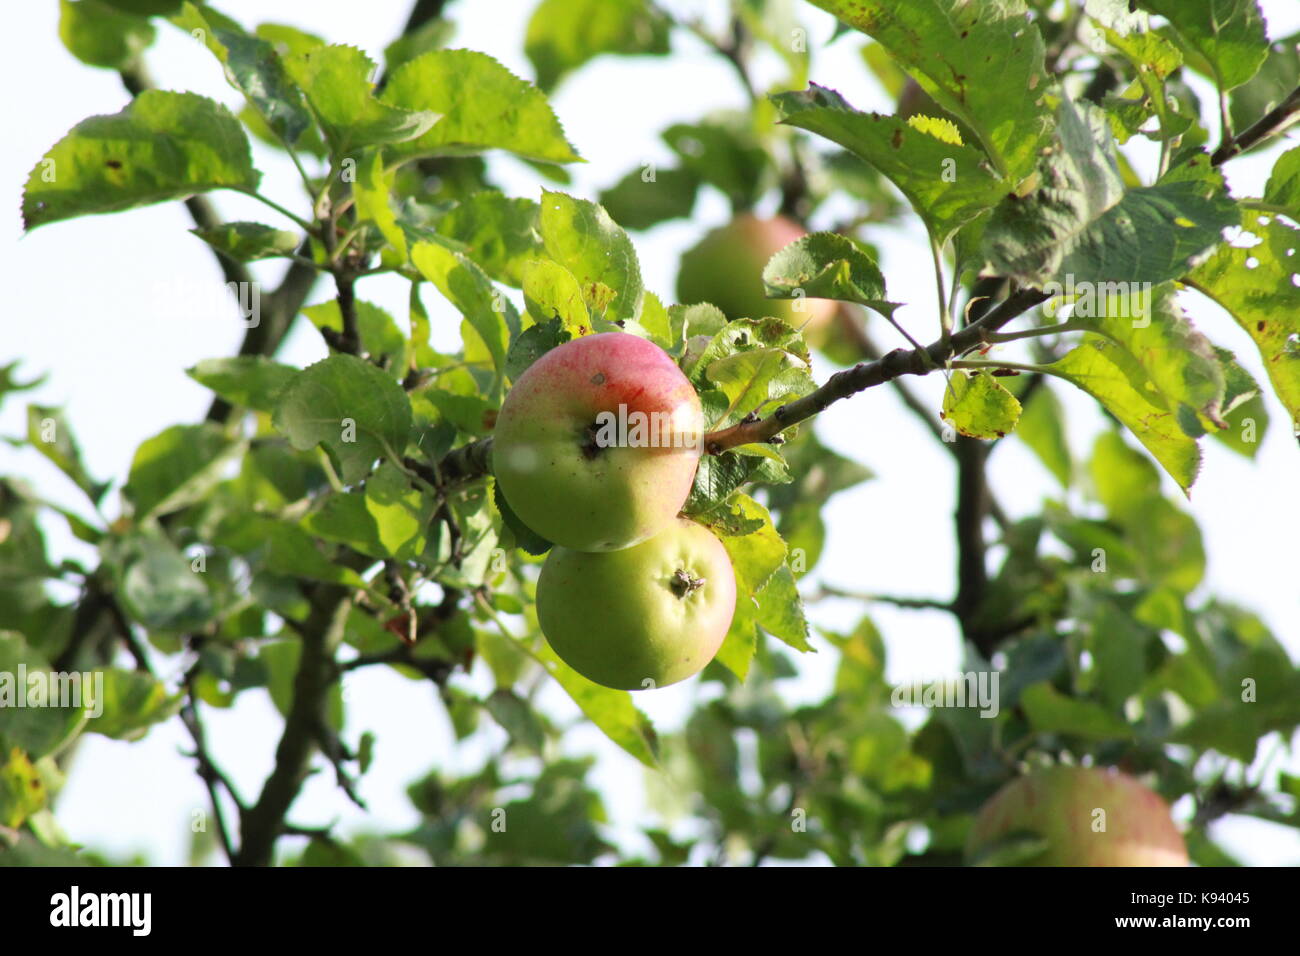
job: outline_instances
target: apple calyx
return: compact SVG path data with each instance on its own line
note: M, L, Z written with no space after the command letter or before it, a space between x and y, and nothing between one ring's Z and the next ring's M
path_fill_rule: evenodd
M607 446L600 440L601 426L599 422L594 421L584 429L579 442L579 447L585 460L590 461L594 460L604 452Z
M679 598L684 598L705 585L707 579L694 577L689 570L678 568L671 578L670 587L674 594Z

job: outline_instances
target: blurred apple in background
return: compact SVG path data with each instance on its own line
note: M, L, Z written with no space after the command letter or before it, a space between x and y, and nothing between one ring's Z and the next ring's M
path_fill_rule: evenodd
M1067 766L1058 766L1012 781L1000 789L979 811L967 842L967 858L974 862L1000 844L1009 849L1017 834L1037 834L1047 845L1024 856L1008 857L1007 865L1105 867L1128 866L1188 866L1187 849L1163 799L1138 781L1116 770Z
M770 299L766 297L761 275L769 259L782 248L807 234L798 224L782 216L763 219L743 212L726 225L710 232L694 247L684 254L678 276L677 299L681 304L712 303L731 319L774 316L803 331L810 344L815 344L836 313L837 302L825 299Z

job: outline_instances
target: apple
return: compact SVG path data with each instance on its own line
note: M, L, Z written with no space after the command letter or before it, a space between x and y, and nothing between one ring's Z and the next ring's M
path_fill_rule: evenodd
M731 625L736 603L736 580L725 547L706 527L679 517L657 535L635 547L608 553L590 553L555 547L547 557L537 583L536 608L542 632L557 655L579 673L606 687L627 690L649 689L673 684L697 674L716 654Z
M1048 841L1046 849L1020 866L1188 866L1186 846L1161 797L1131 777L1112 769L1086 768L1062 765L1022 777L1003 786L979 811L967 843L967 858L973 858L983 849L1019 831L1033 832Z
M677 284L678 301L684 304L708 302L716 306L730 319L774 316L803 331L810 341L830 323L838 307L833 299L770 299L765 296L761 275L770 258L789 244L807 234L800 226L782 215L765 220L745 212L735 217L730 223L710 232L694 247L684 254Z
M496 419L492 453L494 474L507 504L523 523L550 542L579 551L615 551L649 539L674 521L690 493L703 443L703 417L698 395L672 358L655 344L631 333L609 332L585 336L560 345L541 356L515 381Z

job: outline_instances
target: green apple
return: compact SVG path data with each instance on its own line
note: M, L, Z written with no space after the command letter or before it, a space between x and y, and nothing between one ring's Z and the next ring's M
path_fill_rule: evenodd
M508 394L495 423L492 467L506 503L523 523L550 542L578 551L612 551L630 547L655 535L675 519L689 495L703 444L703 417L698 395L672 358L654 343L629 333L611 332L580 337L546 352L518 378Z
M993 845L1022 832L1035 834L1046 841L1046 849L1026 860L1016 860L1017 865L1103 867L1138 866L1187 866L1188 860L1185 844L1162 798L1134 779L1113 769L1085 768L1061 765L1012 781L1000 789L979 811L967 843L967 857L973 859Z
M775 316L798 328L812 341L829 325L836 312L837 302L825 299L770 299L766 297L761 275L770 258L786 246L807 234L796 223L782 216L765 219L746 213L737 216L728 224L709 233L693 248L684 254L677 283L678 301L684 304L707 302L716 306L730 319Z
M555 547L547 556L537 584L536 607L541 630L555 653L575 670L595 682L614 689L635 690L667 686L695 675L715 656L732 622L736 599L736 581L725 547L706 527L679 517L658 535L634 547L610 553L589 553Z

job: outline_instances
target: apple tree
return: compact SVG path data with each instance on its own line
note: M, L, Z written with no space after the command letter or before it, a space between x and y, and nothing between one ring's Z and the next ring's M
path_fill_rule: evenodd
M1050 763L1117 767L1188 811L1178 822L1193 862L1234 863L1209 828L1229 812L1300 827L1300 778L1257 760L1265 746L1285 747L1300 723L1300 670L1258 615L1206 593L1203 539L1186 501L1210 441L1252 459L1265 429L1300 429L1300 147L1282 153L1257 190L1229 191L1222 170L1240 156L1273 146L1300 113L1297 37L1271 36L1255 0L734 0L716 22L646 0L540 0L525 33L533 81L452 42L459 4L420 0L381 60L287 23L239 23L206 3L81 0L61 4L60 34L70 54L125 85L131 101L117 114L86 117L34 162L21 199L25 229L182 200L235 296L229 318L245 330L236 355L209 357L186 372L212 399L206 417L142 436L128 475L92 475L59 408L30 405L24 444L47 458L84 494L84 509L59 507L18 475L0 478L0 672L103 673L102 709L0 706L0 863L102 859L70 844L56 821L57 792L85 734L135 740L165 720L183 723L212 808L211 851L234 865L383 863L417 854L434 864L818 862L891 865L960 864L977 810L1006 783ZM623 624L577 603L583 581L605 594L640 565L582 551L566 559L572 597L549 598L556 648L539 627L539 578L560 549L514 510L493 473L496 419L521 376L551 351L600 334L646 340L694 390L706 431L678 499L657 511L725 550L736 593L680 727L655 729L641 695L595 683L569 665ZM955 463L956 592L924 599L836 593L818 575L831 499L879 471L913 467L867 443L841 454L819 439L815 417L838 402L869 406L886 389ZM645 56L664 71L701 44L738 79L735 107L662 130L673 163L610 169L599 195L578 195L565 168L582 159L547 97L599 56ZM355 802L377 742L339 685L361 667L428 686L464 747L501 740L472 773L434 766L408 790L423 822L413 829L303 827L292 811L307 774L325 768ZM961 631L966 671L995 681L996 708L936 705L910 721L885 665L897 640L871 617L881 602L950 615ZM217 761L207 716L263 692L280 711L274 767L256 791L240 790ZM734 223L687 254L679 299L642 281L643 233L722 196ZM645 772L655 824L615 834L589 753L571 743L575 727L595 727ZM155 88L144 65L157 33L186 32L245 101L236 113L199 94ZM551 483L525 469L511 493L580 539L601 507L616 521L645 500L611 508L613 479ZM881 269L880 246L906 224L924 228L935 296L904 304ZM1007 442L1024 442L1060 486L1060 495L1011 510L986 465ZM897 105L883 114L854 106L817 67L832 44L859 46L861 67ZM791 703L783 688L814 651L835 661L833 688L822 700ZM250 144L287 155L302 178L296 195L266 195ZM1081 393L1108 423L1089 448L1070 441L1062 395ZM505 152L525 162L547 184L528 196L495 186L493 159ZM276 359L288 332L303 323L319 332L320 359L301 368ZM569 395L545 388L511 435L554 425ZM809 622L827 594L855 603L856 626L835 629ZM217 211L223 190L261 201L266 221L229 221ZM58 557L44 540L55 525L95 549L96 563ZM366 299L380 276L410 292L400 315ZM1000 844L993 862L1027 862L1039 848ZM282 263L280 281L262 290L249 264ZM28 374L6 367L0 397L13 401ZM939 405L909 385L927 375L945 383ZM1267 378L1252 376L1228 347L1253 349ZM455 349L434 348L432 328L458 328ZM1159 156L1150 173L1130 158L1147 145ZM1236 324L1200 317L1212 301ZM567 710L538 700L558 688Z

